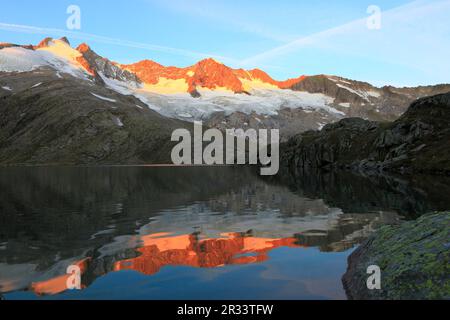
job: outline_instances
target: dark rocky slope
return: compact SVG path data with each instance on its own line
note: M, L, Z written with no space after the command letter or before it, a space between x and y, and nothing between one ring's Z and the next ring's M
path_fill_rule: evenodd
M95 76L96 81L100 84L104 84L103 76L107 78L117 80L124 81L136 84L136 85L141 83L140 79L134 74L117 66L116 64L107 59L100 56L90 48L87 44L84 43L77 47L77 51L81 53L82 56L78 58L78 62L82 64L86 69L91 71Z
M0 73L0 83L6 82L14 86L14 92L0 87L0 165L23 164L66 164L74 165L87 164L170 163L170 150L173 145L170 141L173 130L179 128L190 128L189 124L176 120L166 118L151 110L133 96L125 96L97 84L93 81L83 81L67 75L60 79L52 70L40 69L32 72L20 73Z
M363 300L376 299L450 299L450 212L428 214L415 221L405 223L399 226L387 226L383 227L366 241L350 256L348 269L343 278L343 282L347 295L351 299ZM381 290L368 290L366 282L368 277L367 268L372 265L380 266L381 273Z
M406 111L411 103L420 98L445 93L450 91L450 85L445 84L430 86L407 87L399 88L391 86L386 86L379 88L368 83L335 76L319 75L308 77L292 86L291 89L295 91L305 91L311 93L321 93L334 98L334 104L337 109L345 113L347 117L358 117L369 120L376 121L393 121L397 119ZM349 103L350 108L343 107L344 103Z
M382 171L426 173L439 173L450 174L450 93L447 93L417 100L410 107L404 115L394 122L390 123L383 123L368 121L357 118L344 119L339 122L325 126L322 131L309 131L291 138L288 142L281 145L281 159L285 167L308 170L318 168L322 169L343 168L361 171Z
M290 90L324 95L334 99L332 107L343 114L332 113L318 109L313 112L300 108L283 107L275 114L267 117L253 113L247 114L239 111L228 114L221 112L214 113L207 121L207 125L221 129L240 127L244 124L248 124L248 128L260 129L271 128L280 129L281 143L298 134L311 130L315 130L326 124L334 123L344 118L357 117L366 120L385 122L397 120L408 108L413 102L420 98L450 92L450 85L446 84L437 85L399 88L388 86L377 88L368 83L333 76L319 75L317 76L310 76L293 85Z

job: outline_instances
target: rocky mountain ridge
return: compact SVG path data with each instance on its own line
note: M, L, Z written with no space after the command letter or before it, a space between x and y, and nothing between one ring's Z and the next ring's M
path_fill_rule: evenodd
M285 166L301 170L342 168L356 170L380 172L384 171L446 174L450 174L450 129L448 125L450 118L450 93L420 99L413 103L405 114L392 123L384 123L369 121L358 118L349 118L326 126L320 131L311 131L295 136L281 146L282 160Z
M395 117L404 112L408 105L417 98L440 93L450 90L450 85L409 88L397 88L390 86L378 88L368 83L346 79L341 77L325 75L308 76L302 75L296 78L280 81L275 80L262 70L258 69L247 70L231 68L211 58L204 59L193 65L186 67L164 66L152 60L145 60L135 63L126 65L113 62L99 55L87 44L83 43L75 49L70 47L70 43L66 37L56 40L47 37L36 46L30 45L23 46L4 43L0 45L0 50L7 48L21 48L27 50L44 50L59 46L59 50L50 51L57 55L67 55L63 58L75 60L83 70L92 76L102 84L102 78L106 78L119 81L123 84L131 83L137 86L144 84L150 93L161 94L177 94L188 93L194 97L202 97L202 91L213 91L252 95L259 90L286 90L327 96L332 99L329 105L346 114L353 116L365 109L370 109L372 113L379 113L381 118L386 114L391 114ZM4 60L0 54L0 64L7 64L8 60ZM376 115L365 114L368 118L372 117L376 118ZM62 48L62 44L67 47Z
M279 129L282 142L297 134L309 130L319 130L329 124L351 117L358 117L372 121L393 121L402 115L410 103L424 96L450 91L450 85L443 85L412 88L374 87L366 83L328 75L305 76L285 81L277 81L261 70L233 69L212 59L205 59L188 68L166 67L149 60L129 65L122 65L101 56L85 43L73 49L67 38L58 39L46 38L37 45L22 46L4 43L0 44L0 112L3 117L0 128L1 162L5 164L57 163L134 163L153 162L162 157L143 156L143 136L153 141L153 129L162 124L164 133L156 137L166 137L161 144L166 146L171 130L178 126L185 127L195 120L203 121L206 126L222 130L234 128L252 129ZM63 135L59 138L48 128L60 128L63 123L60 119L73 121L69 139L64 130L58 133ZM118 152L109 131L124 134L118 140L122 151ZM84 150L88 144L80 141L90 141L99 149L106 148L104 153ZM96 129L82 138L90 130L85 127L86 116ZM48 112L53 116L41 118L37 123L38 116ZM108 110L106 119L98 115ZM67 149L73 141L78 141L71 147L72 152ZM133 147L125 151L124 147L127 143ZM21 143L13 144L13 137ZM129 121L128 116L135 120Z

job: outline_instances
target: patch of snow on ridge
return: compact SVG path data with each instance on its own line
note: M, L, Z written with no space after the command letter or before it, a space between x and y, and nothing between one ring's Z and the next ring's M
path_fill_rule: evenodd
M367 100L367 97L361 93L361 92L348 87L340 84L337 84L337 86L348 91L357 95Z
M99 72L99 74L102 79L108 88L109 88L121 94L126 95L131 95L135 92L134 91L141 87L138 83L129 81L127 82L117 80L106 77L102 72Z
M378 98L382 95L378 92L373 90L369 91L366 93L370 96L377 98Z
M13 91L12 90L9 86L2 86L2 89L9 91Z
M125 126L124 125L120 118L116 117L114 117L114 122L115 122L117 126L121 127Z
M118 102L114 99L113 99L101 96L91 92L92 95L102 100L115 103L116 102Z
M333 77L328 77L328 79L336 83L343 83L351 85L351 82L345 80L341 78Z
M42 86L42 82L41 82L39 83L38 83L32 86L31 88L35 88L40 86L41 84Z
M380 93L374 90L366 91L360 90L356 90L340 84L337 84L337 86L355 94L366 100L370 102L369 97L379 98L381 95Z
M180 116L178 117L187 118L192 118L192 115L188 113L180 113L176 115Z

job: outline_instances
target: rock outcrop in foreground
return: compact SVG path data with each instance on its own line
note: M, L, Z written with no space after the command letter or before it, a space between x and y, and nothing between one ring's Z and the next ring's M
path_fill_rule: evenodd
M342 168L363 171L387 171L407 173L450 174L450 93L447 93L417 100L410 107L407 112L396 121L391 123L384 123L369 121L358 118L344 119L337 123L327 125L320 131L309 131L291 138L287 143L281 145L281 158L284 166L297 169L321 169Z
M450 212L428 214L415 221L407 222L399 226L386 226L382 228L365 242L350 256L348 269L343 278L343 282L348 298L360 300L379 299L450 299ZM366 283L368 278L367 268L372 265L378 265L381 270L381 290L369 290Z

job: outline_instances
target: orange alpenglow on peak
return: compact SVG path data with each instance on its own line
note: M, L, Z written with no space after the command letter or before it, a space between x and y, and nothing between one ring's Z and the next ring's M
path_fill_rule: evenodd
M279 81L275 80L271 77L265 72L259 69L254 69L249 71L253 78L261 80L263 82L271 84L280 88L281 89L287 89L291 88L294 84L298 83L307 78L303 75L297 78L294 78L283 81Z
M282 89L286 89L293 88L291 87L300 82L301 82L307 78L307 76L303 75L297 78L294 78L283 81L279 81L278 84L279 88Z
M236 93L240 93L245 92L243 85L232 69L222 64L211 58L207 58L197 63L194 67L194 76L188 78L189 90L195 90L197 87L210 89L212 90L222 88L230 90Z
M49 37L44 38L37 46L34 46L34 49L36 49L48 47L50 42L53 41L53 38Z
M71 275L65 273L64 275L40 282L32 283L31 290L38 295L55 295L63 292L67 290L67 282ZM80 261L75 262L74 265L79 266L81 274L85 273L87 269L90 258L87 258Z
M278 81L277 81L272 78L265 72L259 69L254 69L249 71L248 71L253 78L261 80L263 82L275 85L276 86L278 86Z
M80 56L76 58L77 62L81 64L86 71L93 76L96 77L98 76L98 73L85 56L87 54L91 52L91 48L86 43L82 43L75 49L81 54Z
M214 268L228 265L251 264L260 263L268 260L270 251L281 247L302 248L306 247L298 244L296 237L278 238L262 238L251 236L247 233L229 233L221 234L219 238L201 238L197 235L191 234L184 234L172 237L168 232L141 236L142 247L136 249L140 256L134 258L116 261L108 272L126 270L133 270L146 275L152 275L158 273L164 266L188 266L198 268ZM65 274L44 281L33 283L30 289L38 295L53 295L61 293L67 290L67 281L71 275ZM91 258L87 258L75 263L80 269L81 275L85 274L90 266ZM82 288L85 288L85 284L81 284Z
M213 90L219 88L224 88L236 92L244 92L242 84L236 76L232 69L210 58L199 61L196 65L184 68L180 68L171 66L167 67L150 60L144 60L134 64L126 65L122 65L123 68L136 74L143 82L154 85L158 83L161 78L175 80L184 79L188 85L188 92L192 92L199 88L207 88Z
M182 68L171 66L164 66L151 60L145 60L132 64L119 66L135 74L142 82L152 85L157 85L161 79L168 80L184 80L187 85L187 90L190 94L198 89L223 90L227 90L236 93L247 93L246 87L243 81L250 82L256 80L280 89L289 89L293 85L305 79L305 76L284 81L278 81L273 79L265 72L259 69L255 69L248 71L244 69L233 69L219 62L212 58L208 58L200 61L194 65L188 67Z
M85 43L83 43L81 44L75 49L81 53L85 53L86 52L91 51L91 49L89 45Z
M166 67L158 63L151 60L144 60L133 64L125 65L121 65L122 68L131 72L135 74L139 79L145 83L150 84L157 84L160 78L164 78L174 80L181 79L185 77L187 72L185 68L181 68L170 66L171 67Z
M195 97L200 96L199 90L215 90L249 94L255 89L290 89L296 84L304 80L307 77L303 76L283 81L278 81L274 79L267 73L259 69L246 70L241 68L239 69L234 69L212 58L206 58L189 67L165 66L151 60L143 60L139 62L131 64L110 63L135 75L137 81L143 83L149 91L165 94L166 93L189 93ZM99 80L98 72L103 72L95 62L100 57L90 47L87 43L82 43L76 49L81 55L71 58L78 62L88 73ZM49 37L44 39L36 46L31 47L35 50L48 47L55 40ZM62 39L57 40L70 46L70 41L65 37L60 38ZM3 45L0 47L6 47L10 45Z

